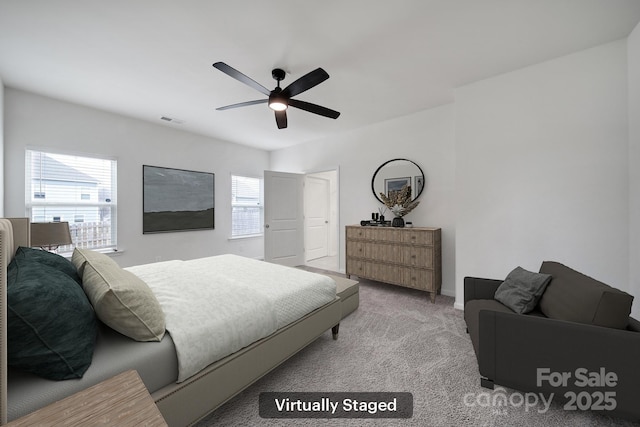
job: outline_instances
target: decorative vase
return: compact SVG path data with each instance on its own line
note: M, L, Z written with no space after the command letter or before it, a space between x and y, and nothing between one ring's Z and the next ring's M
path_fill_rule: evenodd
M392 221L392 226L401 228L405 226L405 224L403 218L398 216L399 217L395 217Z

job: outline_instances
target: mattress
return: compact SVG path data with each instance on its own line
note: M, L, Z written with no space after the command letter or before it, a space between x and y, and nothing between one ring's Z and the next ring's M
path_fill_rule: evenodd
M230 254L185 261L175 260L125 268L146 282L156 296L165 315L166 329L171 336L176 347L179 369L178 382L185 380L213 362L233 353L295 321L316 309L334 300L336 296L336 282L327 276Z
M160 342L136 342L122 335L101 323L92 362L82 379L59 381L48 380L32 374L8 369L8 419L13 420L40 408L98 383L126 370L133 369L137 370L145 385L151 393L169 384L176 382L178 375L178 367L175 348L172 339L167 333Z

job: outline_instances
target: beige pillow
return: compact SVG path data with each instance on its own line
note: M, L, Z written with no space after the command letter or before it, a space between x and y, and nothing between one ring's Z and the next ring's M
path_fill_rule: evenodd
M98 252L86 249L81 249L75 248L71 260L73 264L76 268L79 275L81 279L83 275L84 265L88 260L98 261L103 260L112 261L110 257L105 254Z
M84 290L92 304L97 315L100 320L115 330L137 341L160 341L165 334L165 321L164 314L155 296L146 283L132 273L121 268L107 255L93 251L76 249L71 260L82 273L82 283Z

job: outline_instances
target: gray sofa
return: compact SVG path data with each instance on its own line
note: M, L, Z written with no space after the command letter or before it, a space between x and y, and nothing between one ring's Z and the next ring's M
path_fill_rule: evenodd
M633 297L558 263L546 261L542 265L540 273L549 275L550 279L530 312L519 314L495 299L501 285L507 281L468 277L464 278L464 316L478 362L482 386L492 388L496 384L523 392L543 393L548 398L553 392L553 402L560 402L569 410L596 410L608 415L640 420L640 370L637 366L640 356L640 322L629 317Z

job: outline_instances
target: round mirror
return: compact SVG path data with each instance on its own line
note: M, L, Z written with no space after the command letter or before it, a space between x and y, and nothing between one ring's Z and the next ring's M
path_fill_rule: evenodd
M405 184L411 187L412 200L417 199L420 195L424 188L424 174L421 168L415 162L405 159L394 159L386 162L379 167L374 174L372 180L372 190L376 198L381 202L380 192L389 195L389 192L398 191L402 189Z

